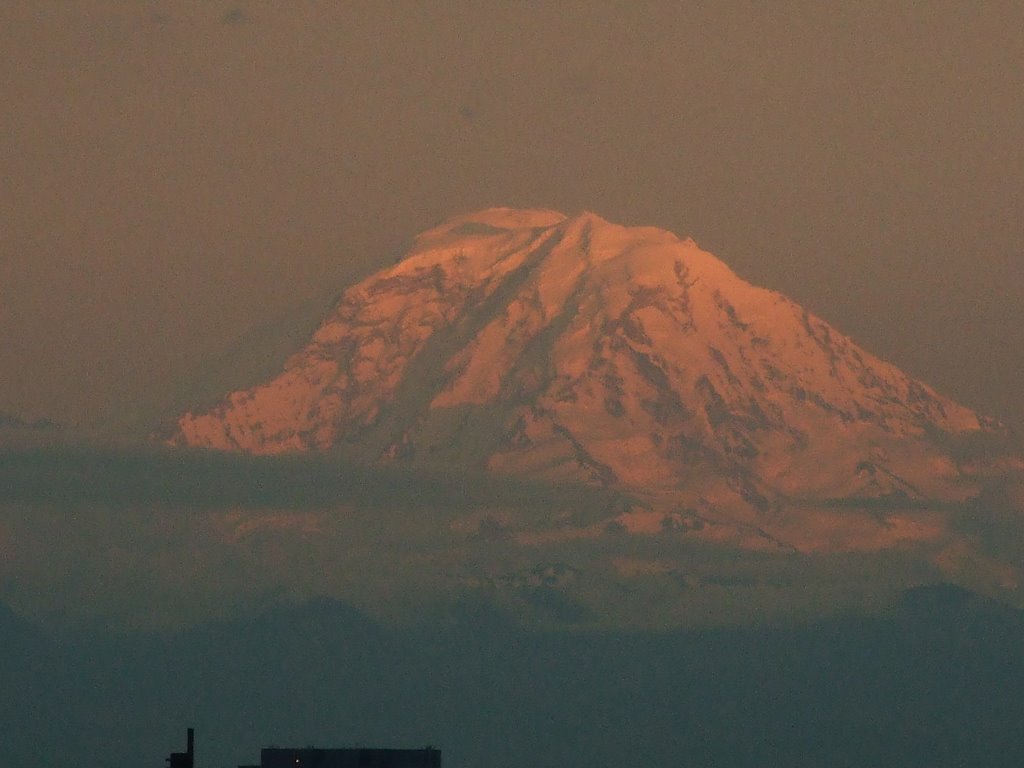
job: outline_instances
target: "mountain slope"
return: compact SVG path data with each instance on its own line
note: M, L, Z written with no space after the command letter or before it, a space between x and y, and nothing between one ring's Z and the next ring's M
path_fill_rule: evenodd
M752 522L776 516L794 501L847 498L906 499L918 504L961 501L974 491L934 436L975 432L996 426L870 354L823 321L776 292L751 286L694 243L658 229L618 227L588 212L570 218L553 211L494 209L459 217L419 236L406 259L347 290L305 347L289 358L278 377L251 389L232 393L210 411L181 416L172 443L262 454L332 449L368 460L467 468L552 480L578 480L634 490L642 507L670 508L651 499L673 499L671 525L723 518ZM628 530L645 525L635 515L623 523Z

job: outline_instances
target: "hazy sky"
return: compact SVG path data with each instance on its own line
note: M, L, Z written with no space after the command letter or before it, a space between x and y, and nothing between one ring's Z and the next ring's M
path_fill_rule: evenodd
M414 234L450 215L495 204L592 210L618 222L657 225L694 238L750 280L783 291L879 354L968 404L1024 428L1024 56L1024 5L1019 0L899 2L584 1L298 2L91 0L3 0L0 20L0 411L89 423L122 406L160 408L247 330L311 299L323 300L349 281L391 261Z

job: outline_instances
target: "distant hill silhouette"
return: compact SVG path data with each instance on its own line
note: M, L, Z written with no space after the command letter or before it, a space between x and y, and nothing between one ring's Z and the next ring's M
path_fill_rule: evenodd
M180 741L180 722L193 722L203 735L200 765L238 765L260 744L435 744L444 750L446 768L483 764L553 766L566 764L672 766L1018 766L1024 758L1024 731L1018 725L1024 678L1024 615L954 587L938 586L909 591L895 614L882 619L843 619L808 626L655 633L536 632L518 629L483 601L465 606L426 625L394 627L374 621L344 604L326 599L272 611L251 620L207 624L185 631L99 638L77 643L49 644L8 612L0 612L5 713L25 734L5 727L1 748L19 765L60 766L71 753L87 749L96 768L154 763Z

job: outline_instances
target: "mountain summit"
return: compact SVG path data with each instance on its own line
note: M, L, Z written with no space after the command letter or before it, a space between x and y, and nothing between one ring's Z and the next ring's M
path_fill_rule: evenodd
M346 290L304 348L289 358L278 376L249 390L233 392L207 413L187 413L178 420L172 443L260 454L336 450L368 460L487 471L545 480L580 481L635 491L639 498L674 498L689 517L713 519L731 509L733 518L762 521L795 500L875 499L960 500L969 492L954 460L944 451L942 436L991 429L993 425L869 353L822 320L776 292L752 286L690 240L656 228L617 226L589 212L570 217L548 210L491 209L453 219L420 235L405 259Z

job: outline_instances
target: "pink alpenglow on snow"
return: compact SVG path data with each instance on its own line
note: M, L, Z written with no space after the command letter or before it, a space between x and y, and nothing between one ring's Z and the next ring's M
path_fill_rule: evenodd
M862 349L840 332L777 292L751 285L692 241L655 228L618 226L588 212L570 217L546 210L492 209L454 218L420 235L403 261L348 288L306 345L287 360L280 375L249 390L232 392L210 411L181 416L173 443L258 454L337 450L374 461L491 472L545 480L596 483L678 502L704 516L755 520L796 501L855 497L960 500L971 492L957 464L934 436L996 429L993 424ZM933 530L924 524L892 527L914 537ZM637 516L626 519L626 529L646 530Z

